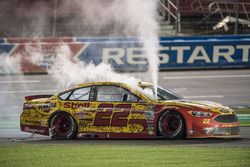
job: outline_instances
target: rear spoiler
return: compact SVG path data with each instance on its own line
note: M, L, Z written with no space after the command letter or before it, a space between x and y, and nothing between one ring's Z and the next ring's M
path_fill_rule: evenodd
M44 98L49 98L53 96L54 95L33 95L31 96L25 96L25 100L27 101L35 99Z

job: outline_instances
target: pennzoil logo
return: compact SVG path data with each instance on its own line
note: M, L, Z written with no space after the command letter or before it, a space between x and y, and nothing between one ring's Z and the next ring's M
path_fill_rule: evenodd
M56 107L56 103L44 103L46 104L39 105L38 108L40 110L44 110L52 108L55 108Z
M51 103L52 102L46 102L48 103L41 104L37 104L36 109L39 113L43 114L47 114L57 107L57 104L55 102Z

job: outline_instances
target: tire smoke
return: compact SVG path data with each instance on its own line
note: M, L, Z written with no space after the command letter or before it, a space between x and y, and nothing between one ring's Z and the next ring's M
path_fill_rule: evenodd
M62 1L63 3L58 6L58 11L69 8L72 3L76 4L80 11L79 16L72 18L69 24L74 25L80 20L86 27L78 27L87 31L91 30L95 30L95 34L101 34L104 29L109 29L107 36L123 36L127 37L130 36L137 37L142 44L144 57L147 57L148 68L148 72L150 80L154 85L155 90L157 91L158 75L158 67L159 63L158 56L159 45L158 36L157 10L157 1L153 0L95 0L73 0L71 1ZM135 77L128 76L114 72L110 66L102 63L98 65L91 64L87 64L78 60L72 60L71 51L69 47L65 44L63 44L56 49L56 56L51 60L54 64L48 67L47 68L48 73L54 77L60 83L60 87L65 87L74 84L91 81L121 81L125 82L138 81ZM32 46L27 46L25 51L29 54L28 58L35 64L39 65L45 59L42 52L39 48L32 48ZM20 61L18 56L12 59L6 59L8 66L7 70L11 72L21 72L20 65L16 65ZM42 10L41 19L37 20L45 24L49 19L45 12ZM40 36L44 33L38 33L39 27L34 30L34 35ZM38 22L34 19L34 23Z
M119 31L121 35L130 36L136 36L143 45L144 54L147 59L148 63L148 72L154 85L155 90L157 93L158 73L159 60L158 57L159 46L158 35L158 31L159 29L157 21L157 0L114 0L106 1L105 3L101 0L92 0L91 2L87 0L75 0L76 3L78 3L82 10L82 15L83 21L87 21L88 25L93 28L95 27L98 30L100 30L108 25L113 25L113 32L110 34L115 34Z

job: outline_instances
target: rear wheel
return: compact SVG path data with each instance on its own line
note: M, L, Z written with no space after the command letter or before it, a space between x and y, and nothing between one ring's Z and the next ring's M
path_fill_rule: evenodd
M58 113L54 115L51 119L50 123L51 135L52 139L72 139L76 138L77 130L77 125L75 121L72 116L68 115L70 114L65 113L61 112L63 113Z
M178 112L174 111L165 111L160 117L158 121L158 130L161 136L162 136L167 139L177 139L184 138L185 134L185 125L184 121L182 117Z

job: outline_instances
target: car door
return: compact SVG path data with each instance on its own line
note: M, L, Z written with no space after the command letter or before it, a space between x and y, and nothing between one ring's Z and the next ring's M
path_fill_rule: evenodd
M95 90L96 94L94 101L89 103L95 103L96 105L95 116L94 114L93 123L91 129L96 132L105 132L111 135L118 134L140 134L147 133L146 117L144 112L147 107L147 103L134 94L128 90L122 87L115 85L98 85L100 86L95 86Z

